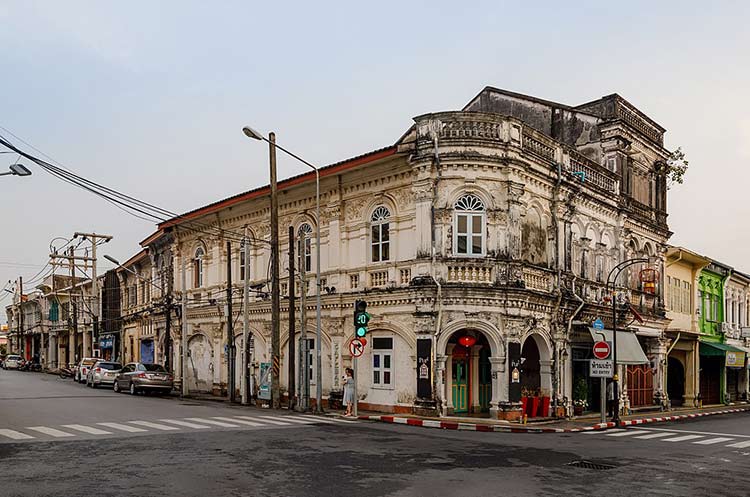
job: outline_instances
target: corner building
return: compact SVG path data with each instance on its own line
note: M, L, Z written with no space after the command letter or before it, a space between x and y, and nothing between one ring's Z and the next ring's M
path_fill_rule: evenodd
M668 155L662 144L664 129L616 94L574 108L493 88L485 88L463 110L420 115L395 144L321 169L321 219L315 219L315 175L307 174L279 182L279 220L282 308L281 313L282 391L287 384L288 344L288 232L305 233L307 242L299 247L297 263L306 269L307 313L306 328L314 372L315 348L321 347L323 382L311 386L311 398L319 387L324 400L341 388L343 369L351 364L347 344L352 337L354 300L365 299L372 317L366 352L359 363L358 386L362 408L393 412L431 412L443 415L480 414L513 420L522 414L521 393L533 391L552 400L537 415L549 415L554 407L571 409L572 383L580 376L592 383L578 362L591 348L590 322L599 317L611 328L611 298L605 287L607 275L616 264L631 257L653 256L660 275L667 237L666 186L662 166ZM143 243L155 257L170 260L175 298L188 297L189 386L194 390L222 392L227 386L226 320L222 310L229 261L236 290L241 296L244 271L249 271L253 291L250 306L250 373L258 381L261 365L271 361L269 259L269 187L263 187L209 205L166 222ZM628 331L650 356L666 355L663 335L666 324L659 280L653 292L645 292L639 277L640 266L633 266L622 274L615 293L623 319L620 330L631 321L626 314L636 309L643 322ZM315 343L315 233L318 222L321 229L322 344ZM241 304L234 302L236 357L242 356ZM251 237L250 258L245 262L237 238L247 229ZM629 400L625 364L620 373L624 406ZM651 404L664 387L657 382L643 399ZM181 347L178 328L173 329L174 351ZM294 339L299 340L300 321L298 311ZM239 378L242 367L238 359L235 376Z

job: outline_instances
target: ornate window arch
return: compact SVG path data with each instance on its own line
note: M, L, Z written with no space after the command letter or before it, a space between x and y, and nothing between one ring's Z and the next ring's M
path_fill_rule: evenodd
M464 194L454 203L454 225L453 248L454 254L461 256L476 257L481 257L485 255L486 251L486 212L484 203L476 194Z
M201 245L196 248L194 253L193 264L193 284L194 288L202 288L204 281L204 265L205 251L202 245Z
M390 211L384 206L380 205L374 209L370 218L371 228L371 258L372 262L381 262L390 260Z
M298 242L298 249L299 257L298 261L300 266L304 260L304 267L306 272L311 272L312 235L313 231L312 227L309 223L305 222L299 226L297 232L299 241ZM304 247L302 244L302 237L304 234Z

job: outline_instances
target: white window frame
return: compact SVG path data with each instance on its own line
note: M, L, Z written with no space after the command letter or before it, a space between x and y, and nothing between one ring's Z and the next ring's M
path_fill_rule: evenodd
M300 225L297 231L298 239L302 238L299 236L303 231L305 234L305 244L303 249L298 242L297 244L298 254L298 263L301 264L304 260L305 270L308 273L312 271L312 240L313 228L309 223L305 222Z
M453 252L456 257L477 258L485 257L486 253L486 210L483 202L476 194L465 194L460 197L454 205L453 230ZM481 237L481 248L480 253L472 253L473 243L473 238L478 235ZM459 252L459 237L466 237L466 253ZM473 232L473 220L477 217L481 219L480 224L480 233L478 234ZM466 232L459 232L459 217L466 217Z
M194 260L193 269L194 273L193 278L194 288L203 288L204 279L203 281L204 271L203 265L205 254L205 250L201 247L197 247L194 253Z
M371 384L373 389L391 390L395 389L395 373L394 362L395 358L394 347L395 338L392 336L380 336L376 337L372 337L373 343L371 354L371 379L370 377ZM391 349L374 349L374 340L379 338L386 338L391 340ZM383 383L385 371L390 373L390 384ZM389 357L389 361L390 366L386 368L384 359L385 355ZM376 368L374 364L376 355L378 356L380 366ZM375 383L375 372L379 372L379 382Z
M375 263L382 262L386 262L390 260L391 251L390 242L390 211L384 206L378 206L373 212L371 216L370 241L370 255L371 261ZM388 255L383 258L383 248L387 246ZM376 241L372 233L377 229L378 237L378 241ZM383 240L384 228L388 235L388 240ZM377 259L375 256L374 250L377 249Z

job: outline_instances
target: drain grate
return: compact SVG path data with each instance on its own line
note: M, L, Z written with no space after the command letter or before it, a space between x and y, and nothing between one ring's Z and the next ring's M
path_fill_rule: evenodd
M613 469L617 466L611 464L601 463L597 463L589 461L583 460L578 460L566 464L566 466L570 466L587 469L596 470L606 470Z

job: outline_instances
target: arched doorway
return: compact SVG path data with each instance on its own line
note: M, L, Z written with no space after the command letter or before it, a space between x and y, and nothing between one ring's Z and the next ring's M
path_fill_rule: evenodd
M491 368L490 363L491 349L487 338L480 332L472 330L461 330L453 334L448 341L446 348L446 355L449 360L447 375L449 389L448 393L451 402L453 414L472 414L479 415L489 412L492 390Z
M668 357L667 384L667 390L669 399L672 406L682 406L684 402L685 386L685 371L684 367L679 359L672 357Z
M189 357L188 360L188 387L190 391L211 392L213 385L213 368L212 359L213 355L210 341L206 336L202 334L192 336L188 342Z
M551 358L551 351L547 341L539 332L533 332L522 342L521 353L520 382L522 407L526 416L530 418L550 416L551 393L552 389L551 370L552 363Z

